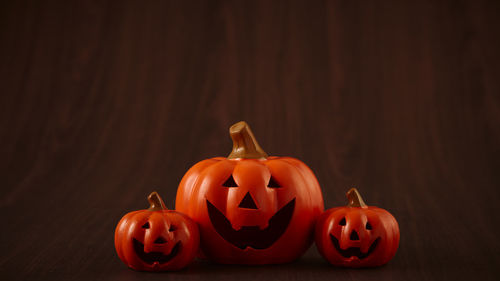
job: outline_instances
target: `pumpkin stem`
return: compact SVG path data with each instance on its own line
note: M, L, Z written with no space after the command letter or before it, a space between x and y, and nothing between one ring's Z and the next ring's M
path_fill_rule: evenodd
M360 207L364 208L367 207L360 194L356 188L351 188L346 194L349 202L347 206L350 207Z
M159 195L156 191L154 191L148 196L148 200L150 204L150 207L147 209L150 211L157 211L168 210L163 201Z
M244 121L241 121L231 126L229 130L230 135L233 141L233 148L231 154L226 158L231 159L241 158L250 159L264 159L268 157L267 153L260 147L253 134L248 124Z

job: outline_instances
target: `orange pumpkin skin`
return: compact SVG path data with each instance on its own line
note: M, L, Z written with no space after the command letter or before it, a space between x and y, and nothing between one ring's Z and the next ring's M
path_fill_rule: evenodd
M185 215L165 208L157 210L141 210L128 213L121 219L116 228L115 233L115 248L118 255L123 262L128 266L133 269L141 271L169 271L178 270L183 268L193 261L199 248L199 231L195 222Z
M186 173L179 186L176 201L176 210L183 212L196 221L200 228L202 255L216 262L232 264L271 264L291 262L301 256L310 246L313 240L314 223L324 208L320 187L312 171L303 163L297 159L286 157L270 157L266 159L228 159L221 156L199 162ZM257 226L262 230L272 224L275 229L271 218L281 210L288 209L293 204L293 214L287 224L283 226L281 235L272 239L255 231ZM213 223L208 209L210 205L222 213L230 223L233 229L224 237L217 230ZM244 229L252 229L238 241L228 241L235 232ZM240 207L249 193L254 204L254 208ZM236 187L228 187L223 185L232 174ZM274 184L279 183L279 187L269 187L272 175ZM251 233L256 233L254 241L249 237Z
M317 220L315 231L315 240L317 248L323 257L332 264L337 266L358 268L359 267L370 267L379 266L385 264L392 259L398 248L400 236L398 224L395 218L387 211L378 207L365 205L358 207L338 207L327 210Z

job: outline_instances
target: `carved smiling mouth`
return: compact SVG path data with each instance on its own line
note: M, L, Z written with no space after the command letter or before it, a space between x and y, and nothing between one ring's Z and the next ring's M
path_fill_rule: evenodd
M144 245L140 242L134 238L133 243L134 249L138 257L145 262L149 264L159 263L160 264L166 263L176 256L180 250L181 246L181 242L180 241L176 243L169 254L165 255L164 253L160 252L150 252L148 253L144 252Z
M336 249L343 257L347 258L354 257L352 256L359 258L359 259L363 259L367 257L374 251L380 240L380 237L375 240L370 247L366 253L362 252L359 247L350 247L345 250L341 250L339 242L338 240L334 235L330 234L331 239L333 244Z
M239 230L233 229L231 222L227 219L223 213L219 211L216 207L207 200L206 199L207 204L208 214L212 224L219 235L228 242L241 249L249 247L256 249L265 249L269 247L281 237L287 228L293 215L295 204L295 197L271 217L269 221L268 227L262 230L257 226L244 226Z

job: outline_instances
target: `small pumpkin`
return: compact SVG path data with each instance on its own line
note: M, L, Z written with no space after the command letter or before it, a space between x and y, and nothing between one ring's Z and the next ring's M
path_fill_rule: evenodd
M228 157L217 157L201 161L188 170L180 183L176 199L176 210L183 212L197 222L200 228L202 256L221 263L240 264L272 264L290 262L302 255L310 246L313 240L314 224L317 217L323 210L323 199L319 184L311 170L302 162L294 158L268 156L258 144L248 124L242 121L231 126L229 132L233 142L233 149Z
M324 212L319 218L316 224L315 235L315 240L318 250L327 261L334 265L348 267L366 267L379 266L384 264L391 260L395 254L399 244L400 235L397 221L388 211L374 206L366 206L357 189L353 188L347 192L347 197L350 203L345 207L339 207L330 209Z
M175 211L169 210L166 208L163 201L156 191L147 196L150 204L149 209L130 212L123 217L118 224L115 231L115 248L118 255L125 264L133 269L143 271L164 271L177 270L182 268L189 264L194 259L199 248L199 231L195 222L185 215Z

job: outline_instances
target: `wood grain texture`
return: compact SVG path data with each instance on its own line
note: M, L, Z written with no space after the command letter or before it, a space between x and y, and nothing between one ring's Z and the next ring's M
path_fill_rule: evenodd
M210 278L221 280L440 280L495 280L500 274L499 204L500 200L500 35L500 2L496 1L80 1L1 1L0 10L0 212L3 227L0 236L0 280L203 280ZM162 274L137 273L124 267L113 250L113 228L126 212L147 207L146 195L157 189L172 209L177 185L187 168L207 157L227 155L232 149L227 127L239 120L247 120L265 151L272 154L299 157L314 170L323 189L326 207L346 205L345 192L354 185L361 191L367 204L387 208L400 222L401 244L395 258L383 268L352 270L329 267L313 246L304 257L292 264L260 267L225 266L199 261L182 272Z

